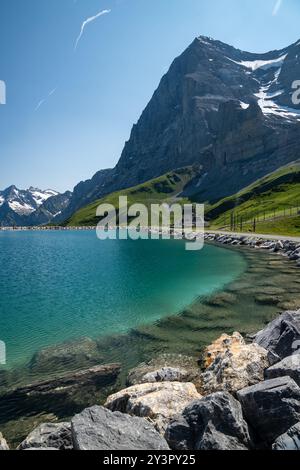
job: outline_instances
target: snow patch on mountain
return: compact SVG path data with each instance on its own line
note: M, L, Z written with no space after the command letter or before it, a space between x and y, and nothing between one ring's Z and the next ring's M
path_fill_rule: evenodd
M260 91L254 95L258 98L258 103L263 113L266 115L270 114L279 117L290 120L296 118L299 122L300 118L300 110L293 108L280 105L276 104L273 100L275 97L279 96L284 92L281 90L272 94L268 93L269 86L261 87Z
M40 189L31 187L28 191L30 192L33 198L37 205L37 206L41 206L45 201L51 197L58 195L59 193L55 191L51 190L41 191Z
M252 70L253 72L259 69L264 70L268 70L275 67L278 68L282 67L283 64L288 54L285 54L275 59L269 60L264 60L242 61L236 61L232 59L228 58L230 60L239 65Z

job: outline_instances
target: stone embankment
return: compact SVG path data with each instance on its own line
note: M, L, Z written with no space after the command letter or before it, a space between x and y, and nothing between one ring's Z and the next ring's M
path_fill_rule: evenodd
M108 397L104 406L93 406L76 415L70 422L41 424L19 446L18 450L72 450L201 450L251 450L255 449L300 450L300 311L286 311L250 339L245 339L238 333L222 336L205 349L198 363L184 356L163 355L131 371L128 377L128 388ZM9 450L4 438L0 433L0 450ZM295 252L294 246L286 252Z
M268 239L263 237L252 235L245 235L214 233L206 233L204 237L206 241L214 242L225 245L234 246L247 246L251 248L264 250L280 254L295 262L300 268L300 241L285 239L284 236L281 240L276 237Z

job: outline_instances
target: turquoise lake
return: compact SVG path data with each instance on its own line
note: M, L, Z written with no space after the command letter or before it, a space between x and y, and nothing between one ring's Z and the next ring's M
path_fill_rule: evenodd
M209 245L199 252L186 252L184 242L177 240L142 240L138 241L126 240L98 240L94 231L80 231L50 232L0 232L0 339L7 344L7 367L24 364L32 358L33 354L42 348L68 340L87 336L93 338L125 332L140 325L153 323L162 318L178 313L197 298L213 293L240 276L246 269L247 263L240 253Z

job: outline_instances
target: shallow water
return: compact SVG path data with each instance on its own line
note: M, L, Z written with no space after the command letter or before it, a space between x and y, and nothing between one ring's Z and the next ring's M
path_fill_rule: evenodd
M230 273L232 256L238 256L239 274L218 288L216 284L213 291L197 295L176 315L162 315L138 325L126 332L112 335L92 335L96 340L96 350L86 360L75 354L62 359L59 347L46 350L28 367L16 368L3 376L2 383L6 388L16 384L27 383L40 378L101 363L120 362L122 366L122 372L117 387L125 387L127 370L162 353L186 354L194 357L195 364L204 346L208 344L225 332L230 333L237 330L243 334L256 332L272 319L284 310L300 308L300 284L299 267L278 255L248 248L217 247L209 245L201 255L215 256L214 263L219 266L219 272ZM84 407L97 403L101 403L109 391L82 389L74 402L70 404L51 402L24 410L24 403L2 401L0 396L0 429L15 445L40 422L67 418ZM162 251L170 249L168 259L171 252L182 255L180 242L170 241L174 249L165 245ZM80 351L80 342L74 342L71 348L72 352L78 346ZM178 297L183 294L180 290ZM196 284L200 282L197 277ZM212 275L216 272L213 268Z

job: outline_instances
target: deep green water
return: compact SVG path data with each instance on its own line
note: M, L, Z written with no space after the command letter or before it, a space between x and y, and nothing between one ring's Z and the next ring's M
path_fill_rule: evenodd
M7 344L7 368L29 362L34 353L42 348L68 340L84 337L98 338L105 335L125 332L140 325L151 324L161 318L178 313L197 298L218 290L239 276L246 268L246 261L239 253L208 245L200 252L187 252L182 241L122 241L118 240L100 241L92 231L68 232L0 232L0 339Z

